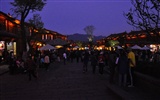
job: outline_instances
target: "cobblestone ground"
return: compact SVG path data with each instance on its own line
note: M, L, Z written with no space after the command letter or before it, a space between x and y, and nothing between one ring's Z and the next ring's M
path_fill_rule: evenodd
M0 76L0 100L119 100L119 98L106 87L106 83L108 82L108 77L106 71L103 75L99 75L98 70L98 68L96 74L92 74L92 71L90 66L89 65L88 72L84 74L82 71L82 63L72 62L74 63L67 62L66 66L62 63L55 62L50 65L49 70L50 71L47 71L43 68L39 68L38 73L39 71L39 79L35 81L34 77L30 82L28 79L28 75L26 74L9 75L8 73L4 74L5 75Z

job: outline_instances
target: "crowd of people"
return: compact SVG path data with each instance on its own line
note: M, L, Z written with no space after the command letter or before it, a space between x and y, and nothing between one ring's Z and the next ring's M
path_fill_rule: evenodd
M73 62L73 59L77 59L76 60L78 64L80 58L83 65L83 73L87 73L89 65L90 66L92 66L92 71L94 75L96 72L96 70L98 70L97 72L102 75L103 75L104 71L104 67L107 67L108 73L109 71L110 78L109 82L112 83L116 82L115 81L115 77L118 73L118 83L120 86L124 86L133 87L134 85L134 69L136 65L136 56L134 52L133 52L131 48L126 49L128 50L119 50L105 51L107 50L101 51L91 51L87 50L83 51L71 51L66 53L66 51L64 54L68 60L68 61ZM65 58L64 62L66 60ZM74 58L73 56L74 54Z
M109 73L110 76L109 81L111 84L115 83L116 76L118 73L118 83L120 86L124 86L133 87L134 85L134 77L133 75L134 69L136 65L136 60L134 52L130 48L126 50L122 50L106 51L94 51L88 52L90 51L85 51L84 56L83 63L84 63L83 67L83 71L84 73L88 71L87 70L88 63L90 60L91 64L93 73L94 75L97 67L98 67L98 73L102 75L103 75L104 71L104 67L107 67L107 69Z
M6 65L7 63L9 66L9 72L11 75L20 74L25 74L27 73L29 77L29 80L33 79L32 78L32 76L36 78L37 80L38 76L38 71L37 71L39 67L45 67L45 68L48 72L49 65L52 60L53 60L55 59L50 60L52 59L48 56L50 55L49 53L51 52L44 52L43 54L39 51L37 50L33 53L35 54L32 54L28 52L23 52L23 54L18 56L15 56L12 50L10 53L9 51L6 61L4 61Z
M34 54L32 54L25 52L21 56L17 57L14 56L13 52L7 53L4 55L8 54L7 59L8 65L9 63L10 74L24 73L28 73L29 77L29 80L31 80L33 75L37 80L38 76L38 72L37 69L40 68L45 68L46 71L50 70L49 69L50 63L55 62L53 61L61 62L61 59L65 66L67 63L65 62L72 62L76 61L78 64L79 62L83 63L82 69L83 73L87 73L88 69L88 66L91 66L93 74L98 73L102 75L103 75L105 66L110 77L109 82L114 84L115 80L115 77L117 74L118 78L118 84L121 86L126 86L133 87L134 85L134 70L137 62L141 60L146 61L150 61L150 58L152 58L154 54L142 51L141 53L136 51L133 52L131 48L129 48L125 50L124 49L118 50L119 49L109 51L105 50L101 51L93 50L76 50L70 51L64 50L60 52L50 51L44 51L42 52L38 50L34 51ZM155 57L159 57L159 53L155 53L156 56L154 56ZM158 61L157 58L156 61Z
M63 60L65 66L67 60L68 61L73 62L75 58L76 63L81 62L84 64L83 65L83 73L86 73L88 70L89 62L91 65L93 74L95 74L98 66L98 73L102 75L103 75L105 66L108 67L108 71L110 75L110 83L114 83L114 79L116 68L118 69L119 77L119 84L121 85L123 78L124 82L123 85L126 85L127 83L127 75L132 75L133 71L132 67L134 66L136 66L131 64L131 69L130 71L128 65L129 66L127 54L125 51L121 52L111 51L91 51L87 50L83 51L78 50L72 51L64 51L60 53L54 53L50 51L41 52L37 50L33 53L35 54L29 54L26 52L23 53L21 57L15 57L13 53L14 52L6 53L6 52L3 54L7 55L8 53L8 61L7 61L9 64L10 74L24 73L28 73L29 77L29 79L30 81L32 76L36 78L38 78L38 74L37 69L40 67L44 67L47 72L48 72L50 63L56 60L59 62L62 60ZM133 77L130 77L131 81L131 85L133 85L132 83ZM119 59L120 60L116 61L118 57ZM129 70L131 74L127 73L129 72Z

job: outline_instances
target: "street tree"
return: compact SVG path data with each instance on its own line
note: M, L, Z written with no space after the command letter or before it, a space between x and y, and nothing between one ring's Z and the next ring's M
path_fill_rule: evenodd
M26 34L25 25L25 21L26 17L30 14L29 13L33 12L32 13L37 11L41 11L45 5L46 4L46 0L14 0L14 1L10 3L13 7L12 9L15 15L16 14L18 16L20 16L20 20L21 34L21 38L22 42L21 40L21 46L19 47L23 47L21 49L22 51L20 52L27 51L27 41Z
M90 26L86 26L84 29L84 30L88 36L88 38L91 48L92 46L93 41L94 35L93 37L93 32L95 29L96 28L92 25L88 25Z
M27 21L31 24L34 29L40 29L41 30L43 28L44 24L42 21L41 16L38 14L34 14L32 15L34 16Z
M138 29L144 30L146 31L148 36L150 35L149 33L154 31L154 35L155 34L158 36L159 33L155 30L158 30L160 27L160 0L131 0L131 5L132 3L133 7L131 7L127 13L124 13L125 18L126 16L127 22L127 23L133 26Z
M38 14L33 14L33 17L31 18L27 21L31 27L30 26L31 31L30 34L27 35L27 40L29 47L29 51L32 51L33 47L33 44L31 44L31 40L34 40L35 44L37 39L37 34L44 33L44 32L43 28L44 24L41 19L41 16Z

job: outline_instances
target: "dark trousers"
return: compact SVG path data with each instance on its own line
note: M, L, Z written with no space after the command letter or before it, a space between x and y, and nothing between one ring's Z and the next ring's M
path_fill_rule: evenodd
M116 65L114 63L111 67L110 65L110 83L113 83L114 82L115 70Z
M84 63L83 66L83 72L87 72L88 63Z
M67 59L63 58L64 62L64 65L66 65L66 60Z
M45 63L46 70L48 70L50 63Z
M134 85L134 67L129 67L129 81L130 85Z
M73 59L75 58L71 57L71 62L73 62Z
M79 61L79 57L76 58L78 64Z
M10 65L9 68L9 72L11 75L15 74L16 71L16 67L14 65Z
M95 74L96 66L97 65L92 65L92 70L94 75Z
M36 78L37 78L36 71L34 70L28 70L29 80L31 80L32 76Z
M104 64L105 63L99 63L99 73L102 74L103 74Z

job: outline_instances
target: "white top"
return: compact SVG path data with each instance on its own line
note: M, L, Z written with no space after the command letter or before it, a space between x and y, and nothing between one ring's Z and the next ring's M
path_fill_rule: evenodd
M44 63L50 63L50 60L48 55L47 54L44 58Z
M66 53L63 53L63 56L66 60L67 57Z

